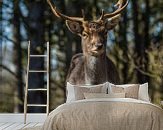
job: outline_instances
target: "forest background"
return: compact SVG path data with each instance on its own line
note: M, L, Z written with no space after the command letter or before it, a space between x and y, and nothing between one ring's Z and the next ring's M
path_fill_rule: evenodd
M27 62L27 51L28 41L31 40L31 54L46 54L46 42L49 41L50 45L50 110L52 110L61 104L65 102L66 94L65 80L72 56L77 53L81 52L80 38L69 31L66 27L64 21L60 20L53 15L49 6L45 0L1 0L0 3L0 76L0 112L23 112L24 91ZM163 12L163 0L131 0L128 6L122 14L121 20L114 30L108 31L107 53L108 57L112 59L116 66L120 75L121 83L142 83L149 82L149 89L150 97L152 102L159 105L160 101L163 100ZM101 8L106 12L112 12L114 9L114 5L118 0L53 0L54 3L61 12L70 16L82 16L81 9L85 10L86 17L90 19L96 16L100 16ZM30 74L29 79L29 88L42 87L46 87L46 74ZM40 92L32 93L29 95L29 102L42 103L46 103L46 93ZM41 69L46 68L46 58L31 58L30 68L35 69L33 68ZM28 112L42 112L46 110L39 108L31 108Z

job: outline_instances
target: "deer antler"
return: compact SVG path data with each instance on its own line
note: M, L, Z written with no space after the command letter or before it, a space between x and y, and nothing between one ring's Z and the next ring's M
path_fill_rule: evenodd
M63 14L58 11L55 6L52 5L51 0L47 0L47 1L51 8L54 14L59 18L61 18L65 20L76 21L80 22L84 22L84 18L80 17L70 17Z
M128 4L129 2L129 0L127 0L127 2L124 4L124 1L126 1L126 0L120 0L116 3L115 7L116 6L118 6L118 9L112 13L110 13L104 14L104 13L103 9L102 12L101 17L96 21L99 22L106 19L114 17L113 18L116 16L120 16L119 15L125 8ZM52 6L51 0L47 0L47 1L51 8L54 14L59 18L61 18L65 20L75 21L82 22L82 24L85 20L84 13L82 13L83 15L83 17L73 17L67 16L59 12L53 4Z
M104 19L104 10L102 9L100 18L96 21L99 22Z
M124 4L124 0L119 0L115 6L118 6L118 9L115 12L112 13L109 13L104 15L104 19L107 19L113 17L121 13L126 7L128 5L129 2L129 0L127 0L127 2ZM124 5L123 4L124 4Z
M120 16L120 14L125 8L128 4L129 2L129 0L127 0L126 4L123 6L124 2L124 0L120 0L114 5L117 7L119 8L115 11L116 12L104 14L103 8L102 11L100 18L96 21L99 22L109 18L112 19L113 19Z

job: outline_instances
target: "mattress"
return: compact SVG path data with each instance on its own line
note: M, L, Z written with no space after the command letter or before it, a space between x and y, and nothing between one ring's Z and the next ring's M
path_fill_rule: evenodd
M47 118L42 128L44 130L163 130L163 109L151 103L142 101L140 100L128 98L96 98L94 99L85 99L63 104L58 107L50 113L50 114Z

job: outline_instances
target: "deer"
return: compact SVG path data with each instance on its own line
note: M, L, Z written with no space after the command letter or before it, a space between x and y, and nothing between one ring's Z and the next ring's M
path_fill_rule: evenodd
M108 81L109 82L114 83L116 84L120 82L120 78L117 70L114 64L108 57L106 53L107 39L108 35L108 31L113 29L119 22L120 20L121 12L125 9L129 2L129 0L119 0L115 5L117 8L114 12L110 13L105 13L103 9L101 12L101 16L98 19L94 20L86 20L83 9L82 12L83 16L81 17L71 17L61 13L57 9L55 5L51 3L51 0L47 0L48 3L54 15L59 18L65 20L66 25L70 31L74 34L76 34L81 37L81 44L83 53L80 53L76 54L72 57L66 80L68 82L75 85L96 85L101 84Z

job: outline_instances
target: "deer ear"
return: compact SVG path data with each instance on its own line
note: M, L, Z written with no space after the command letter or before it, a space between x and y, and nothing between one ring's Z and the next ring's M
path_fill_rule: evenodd
M106 28L109 30L113 29L119 22L120 20L120 16L122 15L119 14L109 19L108 20L106 24Z
M66 24L69 30L73 33L81 36L83 29L82 25L78 22L66 20Z

